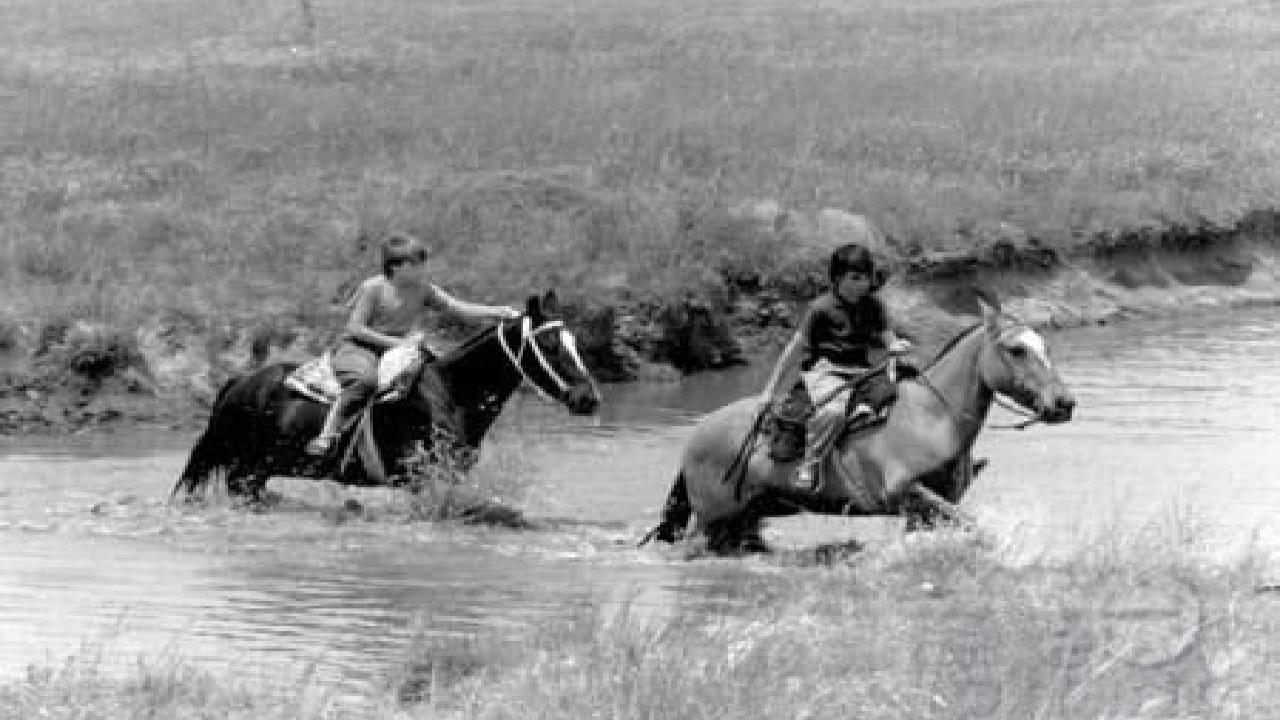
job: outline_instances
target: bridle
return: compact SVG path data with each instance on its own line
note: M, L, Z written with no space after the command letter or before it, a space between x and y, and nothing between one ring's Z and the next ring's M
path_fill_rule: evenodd
M550 364L536 340L539 335L552 331L558 331L560 344L567 349L579 370L592 384L594 391L594 384L577 350L574 338L565 326L563 320L552 320L535 327L531 318L526 315L520 318L520 343L518 349L513 351L506 338L506 332L509 326L502 322L498 323L497 332L498 341L505 354L519 374L522 380L531 385L541 397L552 402L556 400L537 382L526 371L523 363L526 350L532 347L532 354L541 370L553 382L560 397L567 396L571 387Z
M1040 414L1011 399L1006 399L1002 394L992 390L992 402L1011 413L1027 418L1020 422L986 426L992 429L1017 430L1024 430L1034 424L1042 421ZM961 408L957 408L924 374L920 373L910 379L923 385L935 395L946 410L958 424L962 421L968 421L980 427L984 424L982 419ZM996 355L1013 377L1020 378L1022 374L1019 369L1014 367L1004 353L997 348ZM1030 329L1023 325L1018 325L1013 329Z

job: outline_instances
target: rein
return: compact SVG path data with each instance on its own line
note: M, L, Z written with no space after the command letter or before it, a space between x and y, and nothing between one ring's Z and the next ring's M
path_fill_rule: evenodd
M1015 414L1021 415L1027 419L1017 423L1005 424L989 424L985 426L991 429L1008 430L1024 430L1028 427L1041 421L1038 415L1009 400L1005 399L1002 395L993 393L993 402L1006 410ZM959 420L966 420L979 425L983 424L979 418L971 413L955 407L936 386L935 386L922 374L909 379L922 385L931 391L938 399L950 415Z
M1027 419L1020 422L1008 424L994 425L988 426L994 429L1000 429L1023 430L1032 425L1042 421L1038 414L1032 412L999 394L993 395L993 402L1009 412L1022 416Z

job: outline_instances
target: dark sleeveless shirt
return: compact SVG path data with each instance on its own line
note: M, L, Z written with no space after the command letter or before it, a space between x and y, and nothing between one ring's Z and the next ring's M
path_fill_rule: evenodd
M868 367L871 363L868 350L884 348L881 335L888 327L887 313L883 304L876 296L869 294L852 303L845 301L829 290L814 300L810 305L802 325L805 353L801 365L802 370L810 370L818 360L824 358L833 363L845 366Z

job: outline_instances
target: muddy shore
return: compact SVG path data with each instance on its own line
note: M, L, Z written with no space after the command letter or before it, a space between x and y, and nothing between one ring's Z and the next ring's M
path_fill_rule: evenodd
M902 332L915 340L923 358L972 319L974 286L996 291L1008 310L1040 328L1058 330L1103 323L1131 322L1212 308L1280 304L1280 214L1260 211L1231 227L1152 227L1100 233L1069 243L1032 237L1007 224L983 229L956 251L913 252L882 238L877 250L896 267L895 277L883 293ZM324 345L324 333L275 321L217 326L192 318L163 317L135 329L112 328L85 321L11 324L0 327L0 436L56 435L154 427L194 431L202 426L217 388L230 377L277 358L303 358ZM604 382L676 382L685 373L710 371L744 363L769 362L790 334L806 298L822 287L824 245L846 238L866 241L852 215L854 226L823 227L819 217L808 233L790 233L813 246L798 282L787 288L755 287L750 277L725 278L727 291L704 297L692 292L664 304L593 298L580 299L570 310L588 363ZM787 220L757 209L746 212L747 219L781 233Z

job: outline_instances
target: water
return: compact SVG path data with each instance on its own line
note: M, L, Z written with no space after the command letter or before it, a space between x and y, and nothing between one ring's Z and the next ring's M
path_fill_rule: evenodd
M489 469L529 482L524 509L549 527L535 532L446 527L385 516L376 522L340 518L334 511L353 491L324 483L278 480L271 486L286 497L281 507L261 515L219 507L187 512L166 507L165 497L185 457L191 436L104 436L11 443L0 449L0 676L19 676L27 666L101 654L104 668L127 667L137 658L175 655L215 670L311 673L339 682L379 682L416 638L482 635L517 637L553 621L619 611L657 620L696 606L730 613L770 589L768 563L734 560L685 560L633 546L654 518L673 474L681 441L701 413L757 388L768 367L695 377L675 385L606 387L607 403L598 419L575 418L527 397L510 405L485 453ZM1245 542L1280 545L1270 516L1280 508L1276 439L1280 423L1280 322L1262 309L1123 327L1080 330L1050 338L1057 363L1081 402L1073 423L1018 432L986 431L977 448L993 462L964 503L986 525L1033 547L1063 547L1125 528L1191 525L1229 547ZM774 523L770 538L800 545L824 539L893 537L894 521L803 517ZM370 508L395 508L398 494L376 489L353 493ZM996 410L992 422L1012 420Z

